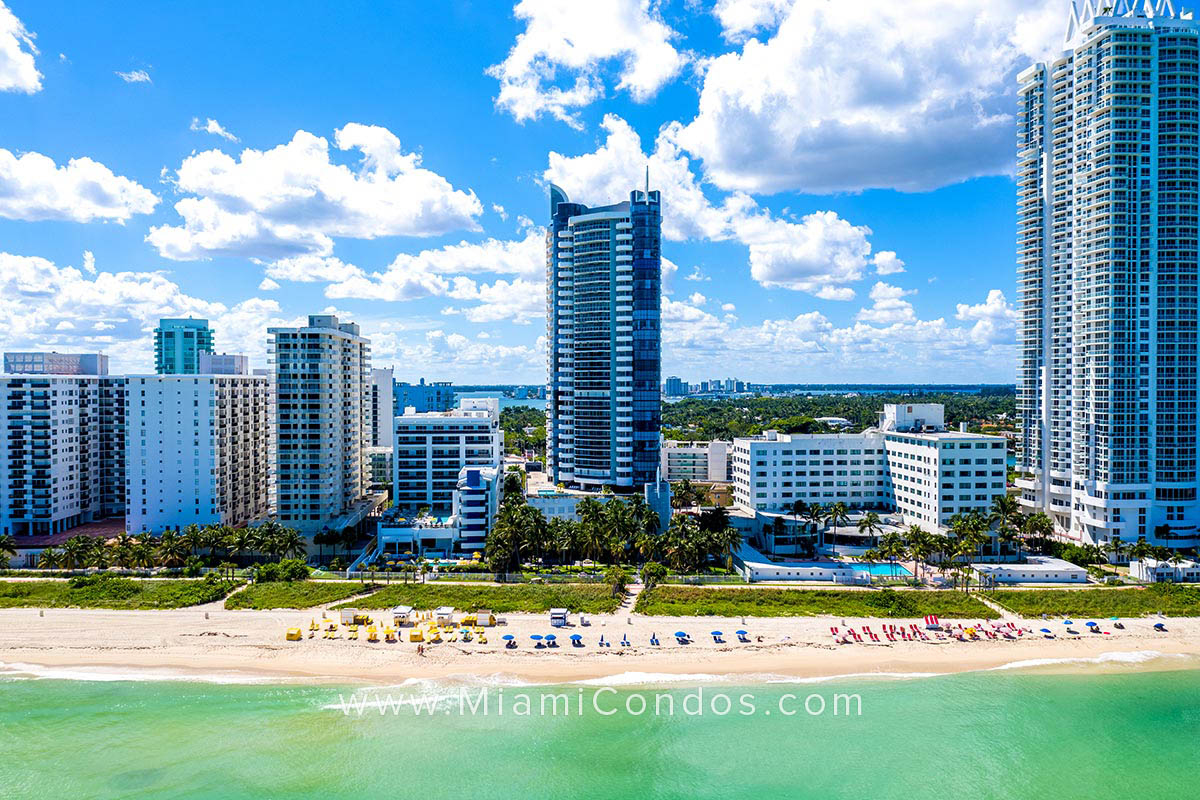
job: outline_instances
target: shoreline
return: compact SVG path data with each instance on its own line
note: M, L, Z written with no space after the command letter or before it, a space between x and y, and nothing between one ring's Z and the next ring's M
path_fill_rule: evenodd
M321 611L112 611L84 609L22 609L0 609L0 674L16 675L13 666L24 665L37 676L87 680L206 680L229 683L283 683L385 686L411 679L469 683L510 681L539 686L589 681L626 683L641 675L650 683L809 681L865 677L925 677L991 670L1035 669L1043 672L1090 673L1106 669L1166 670L1200 668L1200 618L1168 618L1166 633L1154 633L1148 619L1128 619L1126 631L1046 639L1036 632L1016 640L944 641L838 645L831 640L829 626L907 624L912 620L842 619L823 617L745 618L752 642L740 645L732 635L719 645L707 634L710 630L742 627L737 619L706 617L593 616L590 627L574 626L558 632L562 641L575 631L585 636L586 648L533 649L529 634L550 632L544 615L508 614L508 626L488 629L489 644L444 643L427 646L425 656L416 655L416 644L314 639L286 643L282 634L287 627L307 629L310 619L320 619ZM507 651L499 641L505 632L518 636L519 648ZM677 646L670 631L690 631L694 643ZM1061 623L1024 619L1026 627L1062 627ZM615 643L611 649L594 646L600 634ZM647 644L652 631L664 642L656 649ZM616 644L626 634L634 646L622 649Z

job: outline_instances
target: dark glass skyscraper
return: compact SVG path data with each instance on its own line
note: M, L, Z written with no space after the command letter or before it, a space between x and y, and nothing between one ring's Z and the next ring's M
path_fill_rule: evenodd
M582 488L635 488L658 479L661 418L659 388L661 372L661 205L658 191L632 191L629 201L593 208L571 202L560 188L551 184L547 260L548 385L547 393L549 473L555 481Z

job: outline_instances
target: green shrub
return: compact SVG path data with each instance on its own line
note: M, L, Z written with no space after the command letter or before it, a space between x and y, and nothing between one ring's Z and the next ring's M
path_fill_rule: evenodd
M77 576L65 581L40 581L0 582L0 607L42 607L46 608L67 607L118 609L164 609L179 608L213 602L227 595L239 583L221 580L211 574L202 580L142 580L109 575Z
M308 608L346 599L354 595L376 589L378 585L343 581L275 581L277 582L256 583L226 598L225 609L253 609L262 610L286 608Z
M669 585L662 585L642 591L635 608L636 612L651 615L682 616L803 616L830 615L844 617L918 618L930 613L951 618L988 619L998 617L997 613L974 597L958 592L942 591L846 590L805 589L732 588L724 589Z
M309 577L310 571L306 564L300 559L286 559L276 563L268 563L260 564L255 568L254 579L256 583L282 582L299 581L305 580Z

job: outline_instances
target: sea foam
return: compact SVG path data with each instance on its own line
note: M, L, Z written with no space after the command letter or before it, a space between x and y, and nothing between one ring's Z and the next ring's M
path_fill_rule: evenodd
M18 662L0 662L0 677L13 678L69 680L103 682L114 682L119 681L140 682L178 681L223 684L275 684L288 682L285 678L252 675L243 673L214 671L210 672L181 670L169 668L151 667L60 666L43 665Z

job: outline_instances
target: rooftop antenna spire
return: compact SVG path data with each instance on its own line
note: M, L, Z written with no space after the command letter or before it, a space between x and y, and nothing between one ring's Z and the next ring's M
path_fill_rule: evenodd
M646 194L648 200L650 182L649 179L649 164L647 163L645 172L646 172L645 182Z

